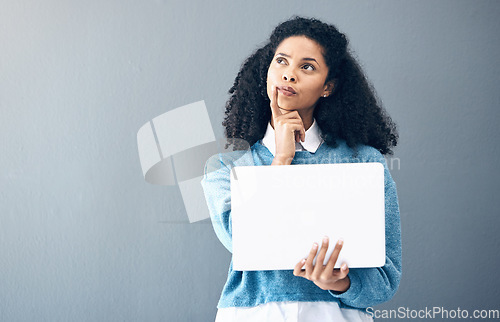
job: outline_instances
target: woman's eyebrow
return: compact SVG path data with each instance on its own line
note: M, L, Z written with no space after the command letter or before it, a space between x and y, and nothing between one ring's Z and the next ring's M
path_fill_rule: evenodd
M302 60L309 61L313 61L317 63L319 65L320 65L314 58L310 58L306 57L307 58L302 58ZM282 55L282 56L290 58L290 56L286 54L282 53L278 53L277 55Z

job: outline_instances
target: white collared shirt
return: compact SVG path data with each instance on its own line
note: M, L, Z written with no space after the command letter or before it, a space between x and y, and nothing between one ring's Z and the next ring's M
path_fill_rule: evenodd
M373 321L373 319L367 314L355 309L340 308L338 303L321 301L315 302L286 301L284 302L270 302L253 307L231 307L218 309L215 322L238 322L271 321L275 322L284 321L294 322L319 321L354 321L358 322ZM305 142L295 143L296 151L306 151L314 153L324 141L320 136L320 130L315 120L310 128L306 131ZM262 144L267 147L274 157L276 152L275 137L275 133L270 123L268 123L266 132L262 140Z
M296 142L295 145L296 151L307 151L313 153L317 152L316 151L323 142L323 140L320 136L320 130L315 119L313 119L313 123L309 129L305 133L305 142ZM275 136L275 132L269 121L266 132L262 140L262 144L267 147L272 154L275 155L276 151Z

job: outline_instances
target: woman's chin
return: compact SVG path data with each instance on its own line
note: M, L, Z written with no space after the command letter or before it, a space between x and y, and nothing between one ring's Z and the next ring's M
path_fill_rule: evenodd
M278 100L278 105L280 109L290 111L297 110L296 104L290 104L290 102L285 102Z
M281 111L285 113L291 112L296 110L298 109L284 106L279 106Z
M283 110L290 111L299 111L303 108L299 107L298 107L295 105L282 104L284 105L279 105L279 108Z

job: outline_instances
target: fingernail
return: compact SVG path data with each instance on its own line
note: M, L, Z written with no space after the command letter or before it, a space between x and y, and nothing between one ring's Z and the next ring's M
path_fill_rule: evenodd
M306 261L306 259L302 259L301 264L304 264Z
M314 243L313 246L314 249L318 247L318 244L316 243Z
M327 243L329 239L328 240L328 236L325 236L323 239L323 243Z
M341 238L338 240L338 245L343 245L344 240Z
M347 265L343 264L345 265L342 265L342 269L344 272L347 268Z

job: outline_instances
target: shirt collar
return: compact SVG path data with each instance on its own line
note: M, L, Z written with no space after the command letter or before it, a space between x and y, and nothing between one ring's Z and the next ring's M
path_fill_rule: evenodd
M304 142L296 143L296 152L297 150L301 151L303 147L303 149L314 154L324 140L320 136L320 130L314 118L313 123L310 128L306 131L305 140ZM275 139L275 132L269 121L266 132L262 140L262 144L267 147L274 157L276 152Z

